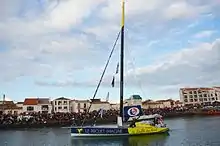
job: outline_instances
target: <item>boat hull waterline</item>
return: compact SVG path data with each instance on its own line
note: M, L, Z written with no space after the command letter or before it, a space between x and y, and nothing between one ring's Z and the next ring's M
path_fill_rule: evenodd
M142 127L126 128L120 127L122 128L114 127L116 128L98 127L84 127L86 128L78 127L72 127L71 130L71 136L74 137L105 137L122 136L127 136L144 135L158 134L167 133L169 130L169 128L160 128L152 126L153 127Z

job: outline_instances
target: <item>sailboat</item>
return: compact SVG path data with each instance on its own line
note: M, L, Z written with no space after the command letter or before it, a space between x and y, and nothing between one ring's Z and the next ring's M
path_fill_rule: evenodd
M130 106L123 106L123 102L124 76L124 26L125 6L125 2L126 1L122 0L122 11L121 32L121 41L120 62L120 116L117 117L117 125L113 126L86 126L74 127L70 127L71 131L71 136L76 137L93 137L102 136L106 137L113 136L130 136L139 135L152 134L156 134L167 133L169 130L163 122L160 115L154 114L156 115L143 115L143 113L140 105ZM131 122L130 126L129 122Z

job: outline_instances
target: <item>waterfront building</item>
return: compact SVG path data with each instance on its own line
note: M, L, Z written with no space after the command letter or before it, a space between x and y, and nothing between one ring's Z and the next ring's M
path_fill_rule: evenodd
M7 114L19 114L23 112L22 110L23 108L22 107L18 107L13 101L3 100L5 101L0 101L0 114L4 113Z
M170 99L166 99L168 100L159 100L155 101L151 100L147 100L143 102L142 101L142 105L143 109L148 109L152 108L150 109L159 108L168 108L181 107L183 106L182 102L178 101L177 99L177 101Z
M182 101L184 105L209 105L214 102L216 101L220 101L220 87L216 87L208 88L201 87L197 88L180 88L179 92L180 96L180 100Z
M23 109L23 106L24 102L18 102L15 104L19 107L22 107Z
M139 95L132 95L132 96L124 101L124 106L138 105L142 105L142 97Z
M90 100L71 100L70 105L70 112L77 113L82 113L87 111L89 107L90 107L89 111L91 112L92 111L97 111L101 109L106 110L112 109L111 108L110 103L106 101L101 101L101 99L92 99ZM91 107L89 106L91 105Z
M159 108L163 108L164 106L162 102L159 102L151 100L145 100L147 101L143 101L142 104L142 108L145 109L152 109Z
M52 102L53 110L54 113L60 112L61 113L65 113L70 112L70 105L71 99L63 97L59 97L61 98L54 99Z
M52 104L51 106L50 99L48 98L25 98L24 102L23 103L23 112L28 113L36 112L45 113L51 113L52 109ZM20 103L17 105L19 106L22 104Z
M101 99L91 99L91 103L90 101L91 106L90 111L97 111L101 109L106 110L110 110L111 108L110 103L107 101L101 101Z
M77 113L81 113L86 112L86 111L88 108L90 104L90 100L71 100L70 105L70 112Z
M119 110L120 108L120 104L118 103L114 103L110 104L111 111L112 110Z

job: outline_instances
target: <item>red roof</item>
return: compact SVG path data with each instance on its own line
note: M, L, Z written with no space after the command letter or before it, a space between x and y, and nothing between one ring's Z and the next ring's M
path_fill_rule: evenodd
M24 105L37 105L38 103L38 98L26 98L24 102Z

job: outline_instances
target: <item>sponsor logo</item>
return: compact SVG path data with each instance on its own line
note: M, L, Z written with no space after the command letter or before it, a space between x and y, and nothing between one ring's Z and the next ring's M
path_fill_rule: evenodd
M77 129L78 133L81 134L83 130L84 129Z
M140 110L136 107L132 107L128 109L127 114L130 116L137 116L140 112Z

